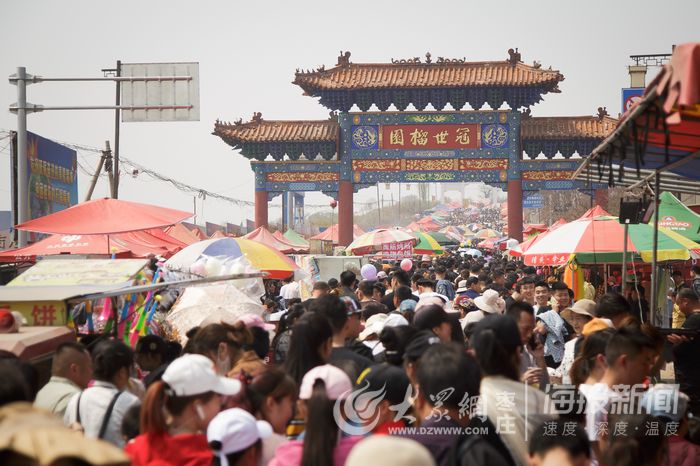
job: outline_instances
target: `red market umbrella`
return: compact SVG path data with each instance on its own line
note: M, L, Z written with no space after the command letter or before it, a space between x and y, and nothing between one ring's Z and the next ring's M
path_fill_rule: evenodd
M542 240L546 235L546 234L567 223L563 218L561 218L551 225L546 231L534 236L533 236L514 247L509 250L509 255L517 257L521 256L531 247L538 241Z
M523 234L528 237L532 235L536 235L543 232L547 230L549 228L544 224L524 224Z
M164 234L160 229L153 229L151 230L137 231L118 234L110 236L111 241L114 237L117 241L121 241L131 245L139 245L151 249L154 254L160 249L164 250L168 256L178 251L187 246L187 244L169 236Z
M0 262L8 263L21 262L34 262L38 256L67 255L72 254L85 255L102 255L113 254L121 258L146 257L152 254L158 255L169 256L181 249L185 244L178 245L161 240L145 231L110 235L52 235L24 248L0 251Z
M75 205L64 210L17 225L17 229L41 233L71 235L91 235L112 234L157 228L173 225L193 215L188 212L116 199L103 198L89 201Z
M408 230L414 232L419 232L423 231L420 225L415 222L411 222L406 228Z
M624 227L618 220L597 205L584 214L581 218L561 226L542 235L523 255L525 265L564 265L574 254L579 263L622 263L624 246ZM677 260L688 260L698 250L700 246L687 240L683 241L663 230L659 230L658 241L658 257L660 261ZM651 262L653 228L646 224L631 224L627 241L628 260L632 261L641 258L642 261Z
M393 243L397 243L407 241L412 241L414 246L418 240L410 233L396 228L388 229L381 228L369 232L356 238L351 244L347 246L346 250L358 255L369 254L369 253L381 251L384 244Z
M485 229L479 230L475 235L476 238L486 239L489 238L500 238L502 235L498 232L492 229L487 228Z
M338 224L332 225L322 232L310 238L312 240L327 241L331 241L335 244L339 243L338 242ZM358 225L354 224L353 227L353 240L365 233Z
M284 254L297 253L309 253L309 248L304 246L294 245L285 240L278 239L264 227L260 227L242 237L245 239L255 241L275 249Z
M435 231L439 230L443 227L435 221L432 216L427 216L415 222L417 223L423 231Z
M187 227L180 223L179 223L172 226L165 228L164 231L166 235L188 245L196 242L200 240L195 234L190 231Z
M204 234L200 228L195 227L190 230L192 234L196 236L200 241L208 239L206 235Z

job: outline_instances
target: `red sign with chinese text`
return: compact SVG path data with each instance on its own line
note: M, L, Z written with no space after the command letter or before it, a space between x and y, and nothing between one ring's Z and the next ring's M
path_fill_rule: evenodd
M480 147L480 129L478 124L446 124L416 125L405 124L401 125L381 125L381 149L427 150L452 149L476 149Z
M413 253L413 240L407 240L407 241L388 243L382 243L382 258L392 260L399 260L404 258L408 258L412 257Z

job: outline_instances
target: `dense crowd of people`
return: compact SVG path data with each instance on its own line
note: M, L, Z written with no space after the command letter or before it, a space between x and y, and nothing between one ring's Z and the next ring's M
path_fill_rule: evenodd
M189 330L184 346L152 334L141 338L134 349L118 339L88 335L79 342L62 344L53 356L52 377L41 389L32 368L5 354L0 361L0 438L15 414L43 416L48 412L77 438L103 440L83 447L88 450L107 448L104 442L124 451L132 465L271 465L275 466L457 465L700 465L699 431L694 416L700 414L700 366L697 362L700 346L700 298L692 280L685 284L679 276L674 300L684 320L681 328L665 334L640 320L628 299L612 291L595 300L579 298L559 278L498 256L488 259L451 254L415 263L408 272L395 263L378 264L377 280L364 280L348 269L332 280L315 282L310 297L302 300L299 287L290 278L268 296L262 316L250 315ZM669 359L674 361L676 382L660 378L660 370ZM93 464L86 458L64 464Z

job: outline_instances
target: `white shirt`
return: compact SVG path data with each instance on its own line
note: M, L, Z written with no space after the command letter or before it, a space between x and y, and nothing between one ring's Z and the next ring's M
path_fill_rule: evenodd
M564 350L564 354L561 362L559 366L553 372L556 377L561 377L562 384L568 385L572 383L570 375L570 370L573 364L575 357L575 345L577 341L577 337L565 343Z
M601 432L606 427L612 427L605 424L608 422L608 409L611 401L619 395L609 388L607 384L601 383L597 383L592 385L584 384L579 385L579 391L586 397L586 430L590 442L599 441Z
M71 398L66 409L63 423L69 426L77 421L77 401L80 396L80 410L81 422L86 438L97 438L108 407L118 390L114 384L102 381L96 381L93 385L82 392L82 397L79 392ZM121 434L121 426L124 415L131 406L140 403L139 399L127 391L122 392L113 408L103 440L107 441L120 448L124 448L124 441Z
M295 298L300 298L300 293L299 284L296 282L292 282L282 286L280 290L280 295L283 299L287 300Z

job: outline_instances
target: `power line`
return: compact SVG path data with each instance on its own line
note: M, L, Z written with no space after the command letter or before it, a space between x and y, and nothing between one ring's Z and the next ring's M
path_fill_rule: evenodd
M181 191L196 195L200 197L207 197L219 199L226 201L241 207L250 207L254 206L254 202L237 199L191 185L159 173L133 161L120 154L120 161L124 164L138 170L139 174L144 174L163 182L169 183L177 189ZM56 141L60 144L77 150L98 153L102 153L102 149L71 143Z
M205 199L208 197L225 201L233 204L239 207L254 207L254 202L234 198L223 194L198 187L189 184L160 173L145 166L135 162L120 154L120 161L124 164L134 169L138 170L138 174L145 174L156 180L167 183L181 191ZM81 144L53 140L55 142L78 151L102 154L102 149ZM84 174L88 176L93 176L95 170L90 167L85 168L82 164L78 163L79 167ZM304 204L304 208L329 208L329 204ZM354 202L354 204L360 206L373 205L373 203L366 203ZM6 130L0 130L0 134L6 133L5 137L9 137L10 132ZM279 207L276 205L271 205L271 207ZM107 176L103 174L102 177Z

